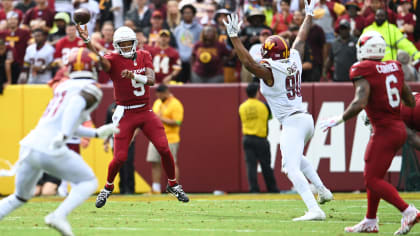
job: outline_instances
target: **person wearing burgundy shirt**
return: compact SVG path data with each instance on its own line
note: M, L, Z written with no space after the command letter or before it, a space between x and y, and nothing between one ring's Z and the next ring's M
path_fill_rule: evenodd
M361 15L365 18L365 26L367 26L371 24L375 21L375 15L377 10L380 9L385 9L385 5L383 1L381 0L366 0L361 11ZM397 15L395 12L388 8L386 10L388 23L389 22L395 25Z
M45 21L45 25L50 29L53 25L55 13L53 9L49 8L46 0L36 0L36 6L33 8L27 11L24 17L23 24L27 26L29 26L30 22L31 21L35 19L40 19L44 21Z
M114 24L110 21L106 21L103 25L101 30L102 38L96 42L94 46L96 47L99 52L103 55L114 50L113 43ZM98 82L102 84L105 84L111 81L110 78L109 74L101 70L100 69L98 76Z
M13 73L19 76L21 69L23 65L26 49L28 45L28 42L31 36L29 30L20 28L18 27L19 23L19 17L17 13L12 11L7 14L7 26L6 30L0 31L0 38L5 38L6 44L13 48L14 48L15 54L14 61L18 63L13 69ZM13 84L17 83L17 77L13 76Z
M398 13L397 17L396 22L397 27L406 35L407 39L414 43L415 43L414 34L413 34L416 23L416 18L414 14L410 12L411 7L411 0L400 0L400 6L398 6Z
M0 96L3 92L3 89L8 85L12 83L12 64L14 60L14 55L13 50L14 49L9 46L6 45L6 43L3 38L0 38Z
M77 33L76 25L72 22L66 26L66 36L58 41L55 46L55 51L54 55L55 63L60 67L62 67L67 64L68 60L68 57L71 51L71 49L85 46L82 39L78 37L76 33Z
M223 83L224 81L223 71L224 57L230 56L230 51L226 48L225 44L218 42L217 37L216 29L212 26L206 26L201 33L201 39L194 46L192 54L192 70L191 83Z
M7 17L7 14L12 11L17 13L19 16L19 22L21 22L23 15L22 11L13 7L13 0L4 0L2 1L3 5L3 7L4 8L0 9L0 22L5 21Z
M32 0L23 0L23 1L18 3L15 8L15 9L19 9L24 14L30 9L36 6L36 3Z
M293 16L290 12L290 0L281 0L280 5L282 11L281 12L277 12L273 17L271 24L271 27L276 35L280 33L288 30L290 22L291 24L293 17Z
M337 33L339 26L339 24L343 19L348 21L349 22L351 27L350 32L351 36L358 38L361 34L365 26L365 18L362 16L357 14L357 12L361 10L360 9L359 5L355 2L348 2L347 1L346 6L347 13L346 13L338 18L335 23L335 30Z

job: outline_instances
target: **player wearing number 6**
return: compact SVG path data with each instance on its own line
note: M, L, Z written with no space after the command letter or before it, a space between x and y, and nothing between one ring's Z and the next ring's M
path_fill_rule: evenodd
M302 64L301 59L303 55L305 42L312 22L313 11L315 0L309 4L305 1L305 6L306 16L299 30L296 40L291 48L283 38L276 35L268 37L261 48L262 58L261 64L254 61L237 36L242 22L239 22L237 15L228 16L228 22L224 22L229 36L243 65L252 73L260 79L260 90L266 99L272 111L272 114L282 123L282 131L280 139L281 152L282 156L282 170L288 177L308 208L308 212L303 216L293 219L294 221L309 220L325 220L325 214L317 203L310 189L307 178L315 185L318 191L318 199L321 204L331 200L333 197L331 193L323 184L314 168L310 163L303 155L304 147L308 140L312 137L314 129L314 124L312 116L308 113L305 107L302 103L301 82Z
M357 43L357 56L359 61L350 68L350 78L353 82L355 87L355 97L343 114L337 117L327 119L321 123L321 128L326 130L348 120L356 115L364 108L372 125L373 131L366 149L364 174L367 193L367 212L365 218L355 226L345 228L346 232L360 233L365 232L378 232L378 221L376 215L380 199L383 199L396 207L402 214L401 226L394 235L407 234L413 225L419 221L420 213L415 207L406 203L399 195L394 187L383 179L396 153L403 145L407 136L405 125L400 116L400 106L401 100L409 107L415 107L415 100L410 89L404 82L404 75L400 63L396 61L381 62L387 47L385 40L378 32L370 31L362 34Z
M83 29L77 24L78 32L89 48L98 55L103 70L109 74L113 82L114 88L114 94L117 106L112 118L114 124L118 124L121 133L115 135L114 142L114 157L109 166L108 171L107 182L105 186L98 195L96 201L96 207L103 207L114 188L114 180L122 165L127 159L129 146L136 128L141 128L145 136L151 141L158 151L161 156L163 166L168 178L168 183L167 190L178 198L179 201L188 202L189 200L182 188L176 181L174 160L169 148L167 138L162 124L158 117L152 112L149 101L149 87L155 83L155 77L150 53L146 51L136 49L138 43L135 32L127 27L120 27L114 32L113 41L113 45L116 51L107 54L103 57L99 54L91 44L88 35L87 28Z

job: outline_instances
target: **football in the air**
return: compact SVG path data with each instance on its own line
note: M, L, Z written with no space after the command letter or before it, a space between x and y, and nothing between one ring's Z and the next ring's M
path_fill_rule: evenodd
M85 8L80 8L75 11L73 16L74 18L75 23L77 23L81 25L83 25L89 22L91 16L89 10Z

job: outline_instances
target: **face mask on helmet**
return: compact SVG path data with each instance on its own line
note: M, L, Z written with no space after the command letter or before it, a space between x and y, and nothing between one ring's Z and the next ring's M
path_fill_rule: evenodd
M136 52L136 50L138 42L136 36L136 35L133 30L125 26L124 26L117 29L114 34L113 40L113 44L114 48L118 51L120 55L126 58L132 58Z
M375 31L368 31L360 36L356 46L357 52L357 59L360 61L364 59L373 60L381 60L385 55L386 47L386 43L381 34Z

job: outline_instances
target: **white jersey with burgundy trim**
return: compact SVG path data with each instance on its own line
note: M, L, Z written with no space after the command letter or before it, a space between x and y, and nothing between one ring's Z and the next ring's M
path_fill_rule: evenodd
M290 56L288 59L280 60L265 59L261 60L261 64L271 69L274 81L273 87L267 86L261 78L260 81L260 92L263 94L269 105L273 115L275 117L281 122L285 118L295 112L306 112L306 107L302 104L301 84L302 64L300 56L298 51L294 49L290 49Z
M91 84L96 83L96 81L92 79L77 79L75 80L67 80L59 85L54 92L54 96L50 101L44 113L40 119L37 125L20 143L20 144L51 155L56 155L60 154L68 148L64 145L61 149L51 149L51 145L52 139L59 135L61 132L65 110L73 96L79 96L80 92L86 87ZM97 106L93 106L87 110L84 110L79 116L79 118L72 130L74 135L75 130L85 121L89 119L89 115Z

